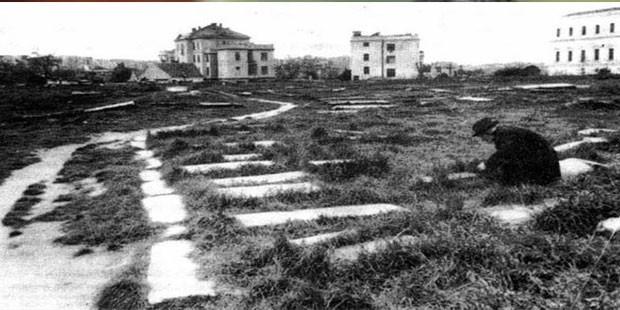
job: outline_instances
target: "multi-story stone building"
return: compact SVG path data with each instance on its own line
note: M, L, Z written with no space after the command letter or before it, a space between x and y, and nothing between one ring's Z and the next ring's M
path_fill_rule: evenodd
M560 75L564 74L573 75L594 74L599 70L604 68L608 69L613 73L620 73L620 61L617 54L620 47L620 29L616 29L620 24L620 7L607 9L579 12L569 14L562 17L560 22L555 28L553 34L554 38L551 42L551 50L548 55L548 71L550 75Z
M275 77L274 48L272 44L255 44L250 42L250 37L224 27L220 24L213 23L205 27L194 28L189 34L179 35L175 40L174 61L181 63L193 63L204 77L208 79L248 79L271 78Z
M354 31L351 40L351 54L350 61L351 75L353 80L362 80L374 78L407 79L417 78L418 74L418 68L421 63L421 59L419 47L419 39L417 35L408 34L392 35L381 35L378 33L366 36L362 35L360 31Z

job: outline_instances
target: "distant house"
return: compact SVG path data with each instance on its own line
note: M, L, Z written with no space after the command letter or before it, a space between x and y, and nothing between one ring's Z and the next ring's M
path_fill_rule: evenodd
M379 32L371 35L364 35L359 31L354 31L350 41L351 45L351 50L350 67L352 76L352 80L364 80L374 78L403 79L410 79L415 78L419 75L418 68L422 61L422 53L419 49L420 40L417 34L413 35L409 33L405 34L387 35L381 35Z
M463 68L460 68L457 64L450 62L435 62L430 65L430 70L429 75L431 78L435 78L439 76L444 74L449 77L453 77L457 75L457 71Z
M173 82L186 81L199 82L204 80L204 78L193 64L187 63L150 63L144 71L137 75L137 80L143 80L159 82Z
M176 47L173 55L167 51L160 52L160 58L168 62L175 62L193 65L205 79L252 79L275 78L275 60L273 55L274 49L273 44L255 44L250 42L250 37L224 27L220 24L213 23L207 26L192 29L190 33L178 36L175 40Z

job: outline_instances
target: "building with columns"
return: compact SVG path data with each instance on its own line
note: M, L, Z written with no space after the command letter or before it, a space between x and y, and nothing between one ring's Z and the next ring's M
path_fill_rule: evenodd
M417 34L411 34L381 35L377 33L370 35L364 35L359 31L354 31L351 40L351 51L350 64L352 80L364 80L374 78L397 79L412 79L417 77L419 72L419 66L422 61L421 52L419 49L419 39Z
M193 28L190 33L176 36L173 57L168 57L170 53L164 53L162 59L169 59L174 62L194 64L205 79L251 79L274 78L275 74L274 48L272 44L255 44L250 42L250 37L224 27L220 24L213 23L204 27Z
M616 74L620 73L620 61L618 53L620 46L620 8L605 9L572 13L562 17L560 21L553 30L553 38L551 42L551 49L547 56L548 62L547 70L550 75L579 75L594 74L599 70L605 68Z

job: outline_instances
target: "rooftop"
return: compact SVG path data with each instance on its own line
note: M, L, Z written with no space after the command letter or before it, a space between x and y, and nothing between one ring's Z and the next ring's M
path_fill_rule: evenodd
M620 7L615 7L617 8L611 8L595 10L579 12L577 12L565 15L565 17L581 16L586 15L596 14L609 12L620 11Z
M179 34L175 40L200 39L229 39L244 40L248 40L251 38L244 34L222 27L222 24L213 23L209 25L204 27L193 28L191 33L183 35Z

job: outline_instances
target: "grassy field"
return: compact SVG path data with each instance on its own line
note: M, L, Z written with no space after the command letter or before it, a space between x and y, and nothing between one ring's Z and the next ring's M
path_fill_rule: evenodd
M618 167L620 139L612 137L609 145L583 147L562 157L579 157L611 164L612 168L548 186L503 187L485 180L449 181L447 173L469 171L493 152L493 146L471 137L471 125L481 117L492 116L506 124L529 128L542 134L554 145L579 139L577 131L588 127L620 128L619 110L570 103L582 98L614 99L620 92L620 80L575 77L558 79L544 78L534 81L372 81L355 83L335 82L267 82L199 88L203 97L180 96L155 89L101 91L107 95L75 103L66 107L93 106L130 99L137 102L136 108L33 121L2 120L0 135L9 147L0 151L0 181L9 171L37 159L28 155L38 148L85 140L88 134L110 130L120 131L197 122L269 109L274 106L241 101L245 107L213 110L197 107L198 102L223 100L218 90L229 93L252 92L252 97L292 102L299 106L279 117L262 121L247 120L233 124L199 124L189 129L150 135L146 143L164 163L162 170L165 180L181 194L191 215L186 221L189 231L181 236L196 243L201 276L217 281L223 292L217 297L187 297L147 306L145 295L143 259L104 290L98 304L101 309L538 309L618 309L620 264L619 243L608 234L593 234L599 221L619 214L617 185L620 177ZM106 210L100 203L112 199L122 206L135 206L140 197L136 175L140 164L131 161L130 149L103 151L91 147L78 151L62 172L62 182L89 176L91 171L102 169L96 176L110 188L105 198L63 197L71 202L53 218L67 220L67 234L59 242L72 244L120 246L148 238L156 227L145 226L142 211ZM321 185L321 190L309 194L286 192L267 198L228 198L217 195L209 179L289 171L302 170L311 174L306 179ZM321 219L311 222L297 222L267 227L245 228L230 216L239 213L292 210L367 203L394 203L411 211L356 218ZM538 203L547 198L562 198L557 206L546 210L525 226L510 228L477 211L483 207L506 203ZM222 161L224 154L251 153L276 162L273 166L189 175L180 166ZM405 235L416 236L416 243L390 246L384 251L361 256L355 261L331 261L332 249L367 241ZM318 99L338 96L361 96L388 100L398 106L343 114L321 114L330 107ZM504 89L517 83L570 82L591 87L544 91ZM300 248L286 240L342 230L355 230L321 245ZM38 187L35 183L16 209L9 225L23 225L18 219L36 199ZM308 160L352 159L348 162L316 168ZM34 101L19 113L33 114L45 100ZM278 140L274 147L255 147L252 140ZM459 100L463 96L492 98L488 103ZM422 183L419 178L428 175L435 177L433 183ZM41 90L68 99L57 90ZM240 142L238 146L226 146L227 142ZM57 101L48 111L59 109ZM82 233L93 226L92 234Z
M492 309L504 308L527 309L617 309L620 259L617 241L604 234L593 235L598 221L620 214L617 202L617 167L548 186L502 187L484 180L448 181L447 173L469 171L493 152L493 146L471 137L471 124L485 116L495 117L506 124L529 128L542 134L554 145L581 139L576 131L589 127L619 128L619 111L568 104L582 97L615 98L620 81L574 78L561 80L592 87L549 91L503 90L506 86L540 81L499 81L424 83L403 82L317 83L275 83L221 88L229 92L272 90L256 96L294 102L300 106L280 118L233 125L206 126L150 137L148 143L165 161L165 178L183 195L192 215L186 237L196 243L204 277L217 280L227 293L212 299L185 298L154 306L159 309L203 307L217 309ZM244 228L232 218L232 214L263 211L290 210L378 202L399 204L412 212L358 218L322 219L309 223L289 223L270 227ZM228 198L217 195L208 179L288 171L301 170L311 173L310 179L321 184L321 190L308 194L285 192L269 198ZM563 198L558 206L548 209L524 226L512 229L476 211L482 207L506 203L538 203L547 198ZM244 167L236 171L206 173L198 176L183 172L180 166L221 161L223 154L256 152L276 163L273 167ZM394 245L383 251L362 256L355 262L331 262L329 253L337 247L399 235L415 235L415 244ZM317 99L336 96L361 96L386 99L398 105L393 108L366 110L349 114L318 114L329 107ZM564 156L592 159L613 164L618 158L615 142L607 146L585 147ZM355 232L312 247L300 247L286 242L291 239L354 228ZM308 165L308 160L352 158L352 162L318 168ZM255 147L248 142L257 140L275 140L279 143L269 148ZM465 96L492 98L491 102L474 102L456 99ZM421 175L436 176L431 185L418 181ZM346 131L364 131L353 140ZM242 142L233 149L223 143ZM559 82L548 77L544 82Z

